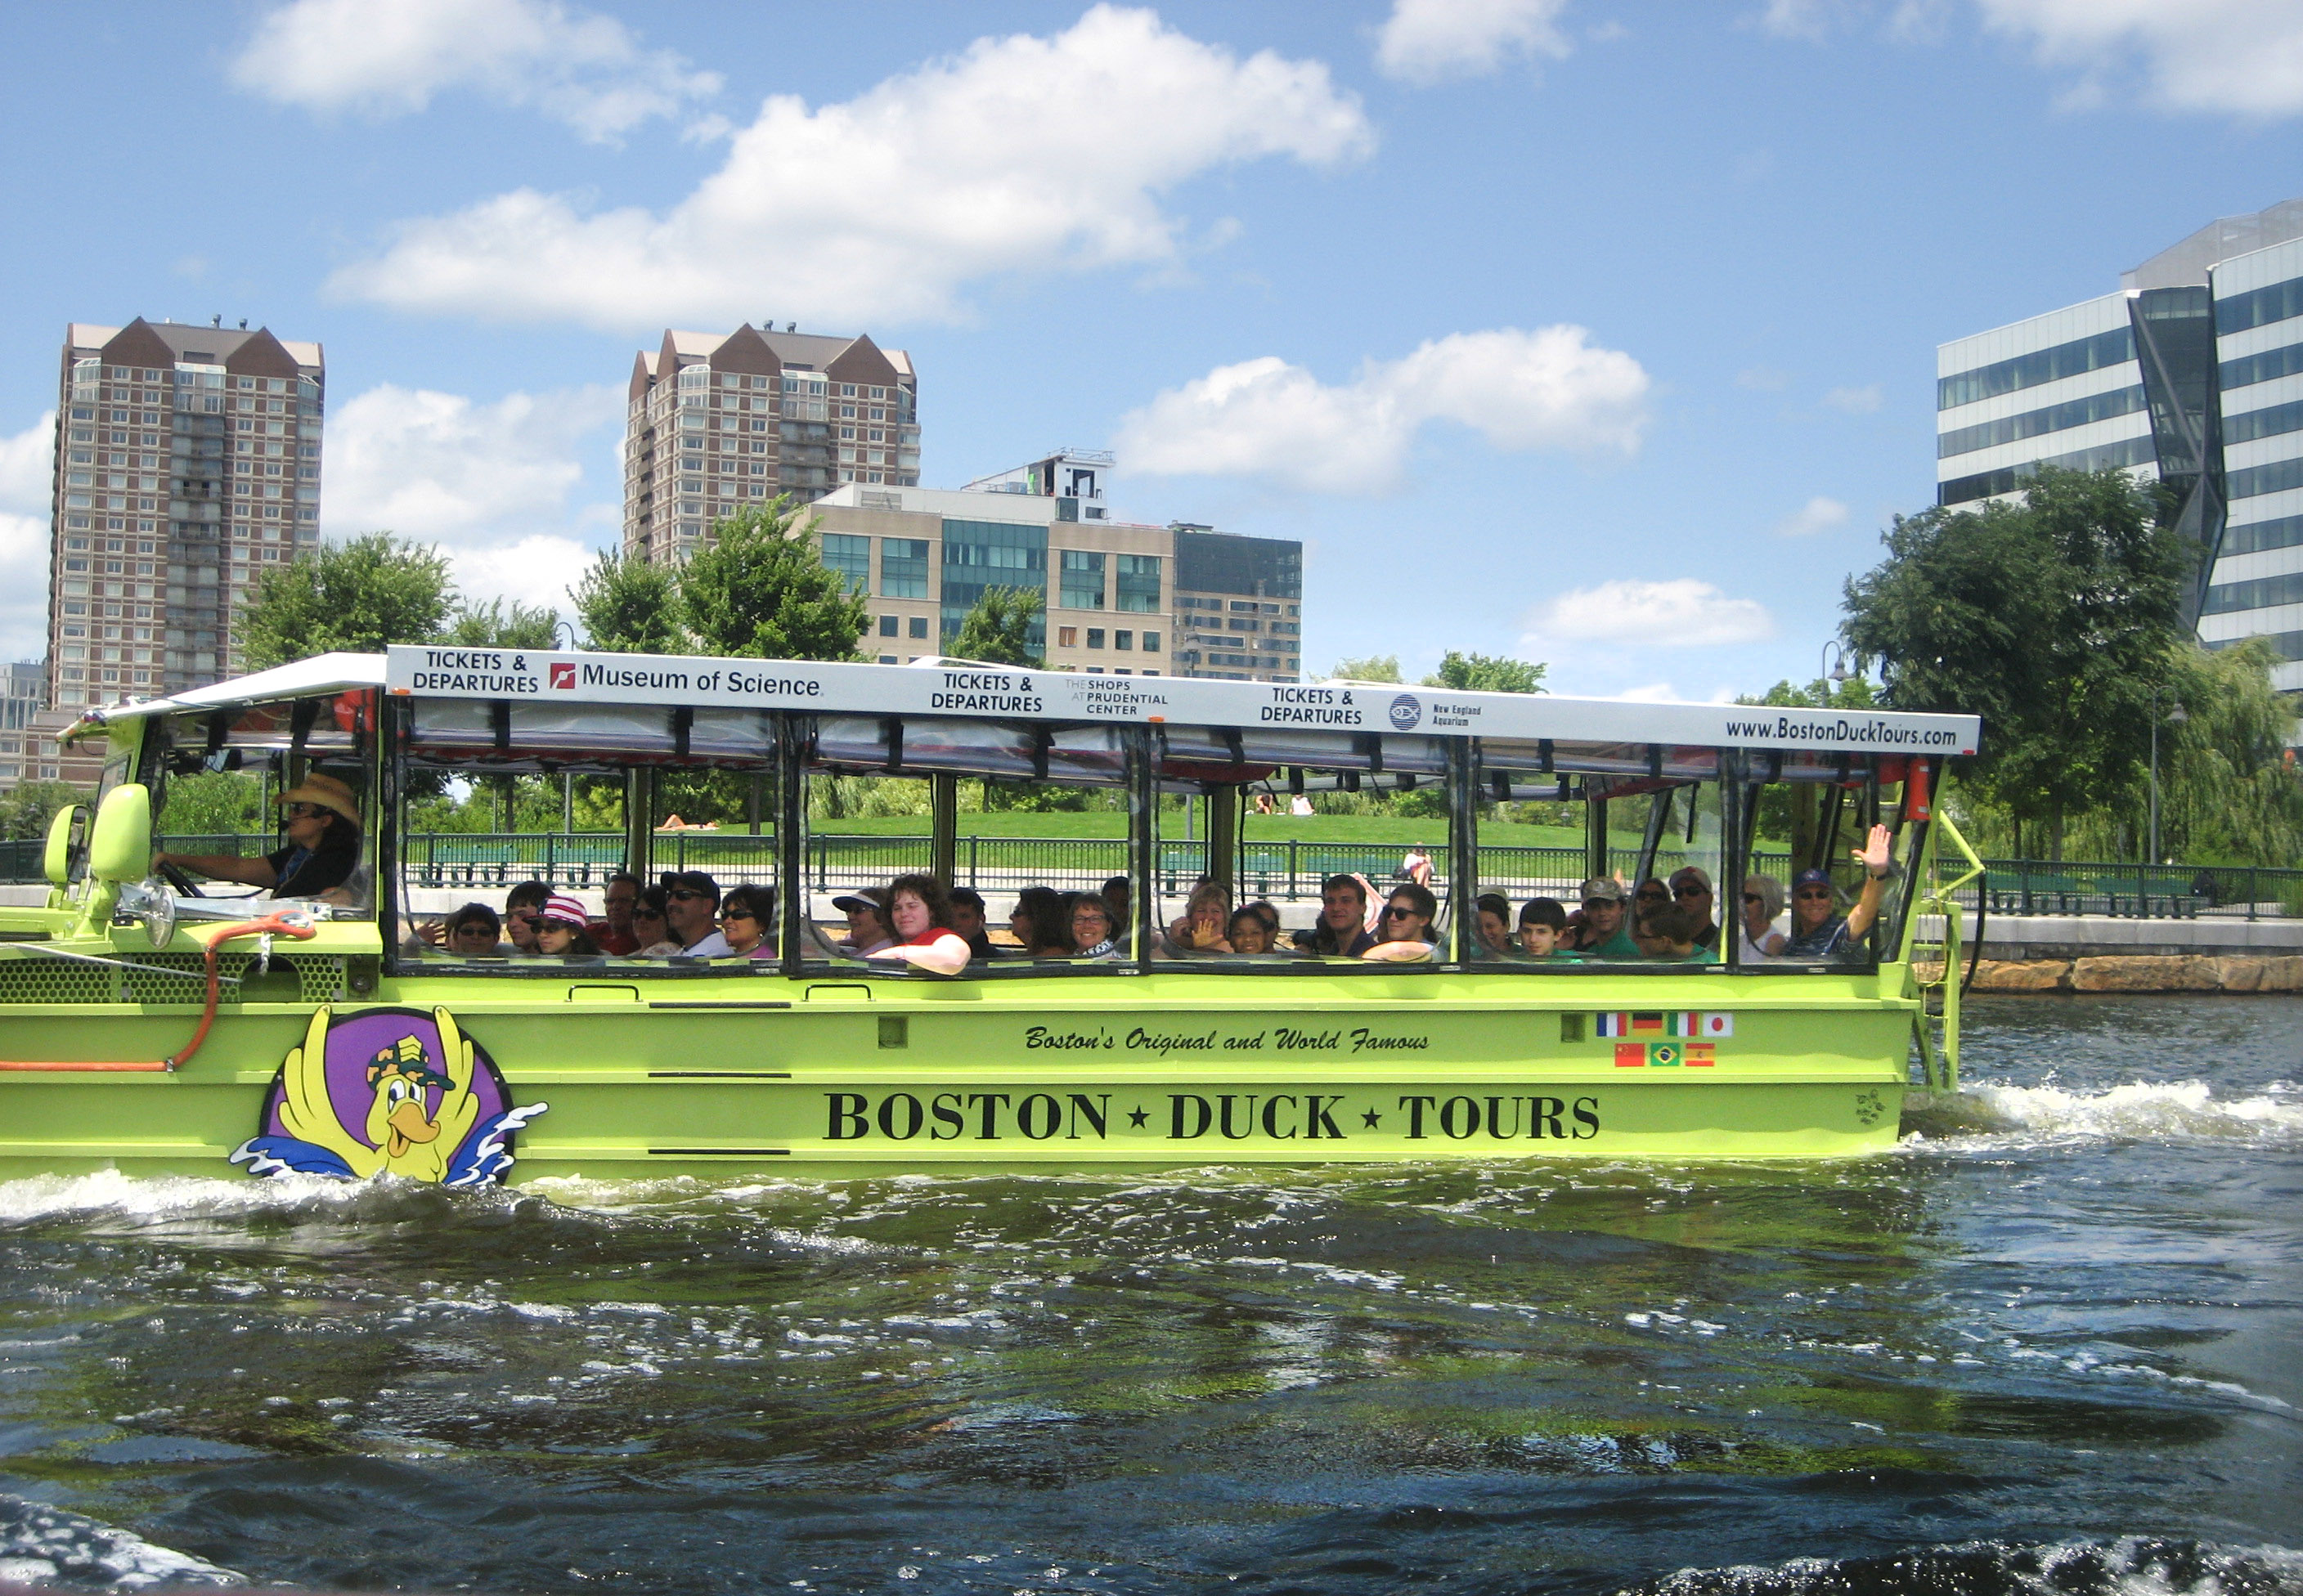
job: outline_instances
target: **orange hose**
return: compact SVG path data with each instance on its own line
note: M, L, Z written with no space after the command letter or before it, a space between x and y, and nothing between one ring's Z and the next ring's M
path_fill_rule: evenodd
M299 940L316 937L316 929L308 920L283 920L279 911L253 920L218 926L207 933L205 943L207 988L203 1014L196 1030L185 1047L168 1058L147 1061L63 1061L0 1060L0 1072L172 1072L189 1062L201 1047L211 1028L220 1000L219 949L224 941L249 935L283 935Z

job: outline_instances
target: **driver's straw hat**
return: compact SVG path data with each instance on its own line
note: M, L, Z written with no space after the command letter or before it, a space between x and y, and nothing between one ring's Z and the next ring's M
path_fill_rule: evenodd
M356 826L360 822L357 795L350 785L340 778L327 774L309 773L300 784L280 794L274 802L280 805L299 802L319 805L338 813Z

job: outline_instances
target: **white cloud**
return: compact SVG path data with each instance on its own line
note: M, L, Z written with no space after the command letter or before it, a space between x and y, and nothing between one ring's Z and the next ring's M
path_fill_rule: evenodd
M1123 417L1117 446L1126 469L1151 474L1256 476L1299 490L1331 492L1383 491L1396 486L1416 433L1429 421L1453 420L1480 431L1492 446L1505 449L1636 450L1643 426L1649 377L1632 356L1590 345L1586 329L1561 324L1529 332L1510 329L1448 335L1392 362L1368 361L1354 382L1333 386L1275 356L1217 368Z
M238 87L274 101L318 112L348 111L375 116L420 112L439 92L467 88L507 105L536 107L595 141L609 141L651 117L676 115L687 102L719 92L719 75L696 70L672 51L645 51L622 23L547 0L294 0L264 16L231 70Z
M586 441L622 416L621 391L603 385L539 394L514 393L488 404L464 396L386 384L338 405L330 417L323 502L324 531L337 538L380 529L439 546L450 556L460 590L472 599L508 598L564 608L564 589L590 557L581 533L614 523L613 508L570 503L581 484Z
M1454 78L1486 75L1512 55L1565 57L1573 47L1556 24L1567 0L1396 0L1380 31L1376 50L1376 64L1386 75L1426 87Z
M2043 63L2079 68L2083 75L2075 97L2083 101L2110 97L2113 85L2138 70L2147 82L2141 97L2167 109L2276 118L2303 112L2303 4L2296 0L1977 0L1987 27L2029 41Z
M1634 646L1643 649L1695 647L1751 643L1774 635L1774 618L1758 601L1731 597L1714 585L1691 577L1658 582L1621 579L1565 593L1539 607L1529 617L1523 648L1553 648L1567 643Z
M44 657L46 651L46 609L55 416L51 410L21 433L0 438L0 660L32 659Z
M1165 27L1152 12L1097 5L1061 35L982 39L958 55L884 81L852 100L812 110L797 96L771 97L751 124L732 134L725 164L671 208L590 211L567 197L519 189L451 214L408 223L383 256L337 273L337 291L412 310L581 323L618 332L671 324L726 325L765 316L849 324L953 315L961 285L1000 273L1172 262L1182 255L1185 223L1161 206L1167 190L1218 167L1281 155L1319 166L1363 155L1374 137L1355 97L1334 88L1325 65L1261 52L1244 60Z
M1883 396L1880 385L1876 383L1859 387L1835 387L1823 395L1823 402L1827 406L1849 414L1868 414L1877 412L1881 407Z
M1777 534L1785 537L1801 537L1818 534L1843 525L1849 520L1850 509L1846 503L1826 497L1815 495L1798 511L1778 522L1774 529Z

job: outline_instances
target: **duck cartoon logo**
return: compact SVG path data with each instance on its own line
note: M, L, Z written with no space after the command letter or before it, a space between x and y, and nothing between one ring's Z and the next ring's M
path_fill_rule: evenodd
M266 1097L258 1134L237 1148L231 1158L258 1176L298 1172L363 1180L383 1172L425 1183L467 1187L495 1183L513 1163L513 1133L547 1108L542 1102L514 1109L499 1070L445 1010L369 1009L338 1021L325 1004L315 1011L302 1046L290 1051Z

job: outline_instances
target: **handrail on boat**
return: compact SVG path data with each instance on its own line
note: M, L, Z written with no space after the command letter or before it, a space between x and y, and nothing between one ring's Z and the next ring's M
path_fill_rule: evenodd
M1922 1004L1914 1020L1930 1090L1946 1092L1957 1091L1960 1009L1965 982L1958 969L1963 912L1955 895L1987 874L1986 866L1947 814L1938 811L1932 819L1930 842L1945 837L1968 868L1948 882L1941 878L1941 845L1929 847L1926 889L1914 907L1914 933L1918 917L1931 912L1942 918L1941 957L1933 980L1921 979ZM1942 1039L1938 1045L1931 1029L1924 999L1927 987L1942 987ZM1982 897L1978 894L1978 948L1980 945Z

